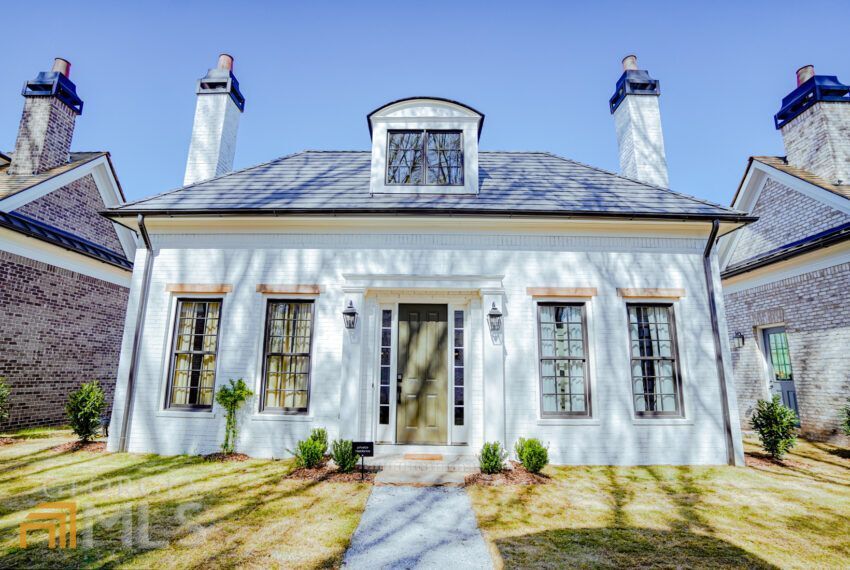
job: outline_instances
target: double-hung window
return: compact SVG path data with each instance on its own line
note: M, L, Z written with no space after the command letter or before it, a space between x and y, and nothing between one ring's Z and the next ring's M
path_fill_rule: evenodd
M538 319L540 350L539 354L541 409L541 417L587 417L591 416L590 403L590 387L588 373L587 346L584 304L558 304L538 304Z
M682 416L681 380L679 370L676 336L672 304L628 304L631 363L631 378L635 411L638 416Z
M403 131L389 131L388 136L386 185L423 185L460 186L464 185L463 174L463 158L462 131L407 130Z
M178 408L210 408L213 401L221 307L222 299L178 299L177 306L167 401L167 407Z
M312 338L314 311L314 303L310 301L269 300L267 310L264 349L264 366L262 403L263 409L296 414L307 414L309 401Z

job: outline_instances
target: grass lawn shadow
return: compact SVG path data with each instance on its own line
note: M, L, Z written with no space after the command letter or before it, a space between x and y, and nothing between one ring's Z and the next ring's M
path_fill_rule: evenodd
M573 568L632 568L665 569L696 568L773 569L775 566L740 548L727 542L708 535L680 530L673 531L639 528L602 527L602 528L555 529L526 535L511 536L496 540L495 544L502 557L506 568L562 568L566 566Z

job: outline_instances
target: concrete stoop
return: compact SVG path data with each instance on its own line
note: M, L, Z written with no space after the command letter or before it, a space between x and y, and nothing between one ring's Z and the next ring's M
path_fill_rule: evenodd
M466 474L478 472L478 458L471 455L457 455L401 453L397 454L380 455L366 460L367 467L378 471L375 480L375 485L420 486L463 486Z

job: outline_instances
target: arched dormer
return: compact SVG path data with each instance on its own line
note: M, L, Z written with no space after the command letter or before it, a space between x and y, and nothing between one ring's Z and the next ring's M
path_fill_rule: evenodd
M485 115L468 106L451 100L433 97L415 97L394 101L375 110L367 116L372 140L371 193L478 194L478 142Z

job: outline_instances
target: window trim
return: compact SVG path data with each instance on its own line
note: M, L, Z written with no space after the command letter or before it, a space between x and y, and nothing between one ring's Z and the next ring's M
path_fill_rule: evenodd
M538 379L537 384L538 392L539 420L593 419L592 396L591 361L587 317L587 301L539 301L535 303L538 351ZM584 350L585 394L586 403L584 412L545 412L543 405L543 360L559 360L559 358L543 358L542 350L541 308L547 306L566 306L581 307L582 335ZM579 359L566 357L565 360L577 360Z
M684 384L681 371L681 351L679 350L678 327L675 312L675 302L636 301L626 303L626 322L628 365L628 384L633 412L636 419L686 419L683 389ZM629 308L635 307L650 306L667 308L671 327L671 346L673 354L673 369L676 392L677 411L673 412L657 411L638 411L635 405L634 379L632 375L632 362L634 358L631 351L632 337L631 339Z
M464 131L461 129L431 129L424 128L420 129L387 129L384 177L384 185L392 187L407 187L411 188L422 187L464 187L466 175L465 171L466 165L466 160L464 144ZM424 134L422 143L423 169L423 181L418 184L410 184L398 182L388 182L390 151L390 142L393 134L399 133L420 133ZM428 133L452 133L460 135L460 142L461 164L460 169L461 177L459 183L451 184L428 183L428 160L427 155L428 137Z
M172 333L170 348L169 362L163 410L169 410L193 413L202 412L211 412L215 403L215 391L218 378L219 352L221 339L224 309L224 297L205 297L194 296L190 297L175 297ZM218 329L216 334L215 363L213 382L213 399L209 405L191 404L171 404L174 375L174 368L176 364L176 353L180 315L180 308L182 302L204 302L209 303L216 302L220 303Z
M260 384L260 394L258 408L259 414L289 416L309 416L312 391L312 375L313 367L312 362L314 351L314 336L317 305L314 298L267 298L265 302L265 318L263 324L263 343L260 351L262 360ZM267 351L269 336L269 312L271 305L276 303L308 303L313 306L310 323L309 351L307 355L308 366L307 377L307 399L306 406L302 409L291 409L265 406L266 399L268 355Z

